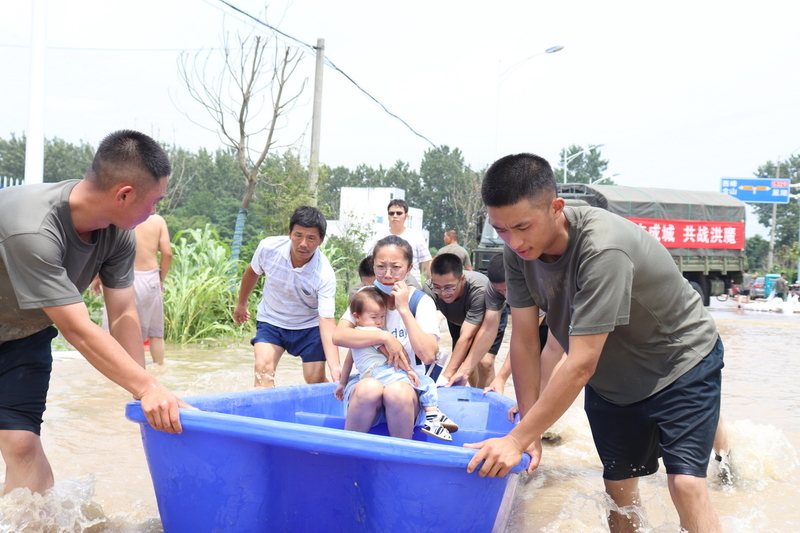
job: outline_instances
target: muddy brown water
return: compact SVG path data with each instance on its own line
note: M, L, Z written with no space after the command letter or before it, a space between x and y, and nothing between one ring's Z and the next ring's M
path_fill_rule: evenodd
M727 532L800 532L800 495L797 451L800 445L800 311L787 306L780 312L753 306L740 311L733 302L712 302L712 311L724 341L726 366L723 372L723 412L731 440L736 482L733 487L720 484L713 461L709 468L709 484L713 502ZM55 488L43 497L19 490L0 498L0 532L160 533L162 528L137 425L126 420L123 411L129 396L94 370L79 354L69 352L56 355L42 439L57 480ZM522 482L508 532L604 532L608 503L602 490L601 471L580 398L553 428L562 437L558 443L546 445L540 468ZM162 382L181 395L247 390L252 386L252 348L244 341L221 347L168 347L166 367L147 366ZM678 519L670 501L663 470L641 482L648 523L643 532L678 532ZM279 367L278 385L302 383L302 371L298 359L285 355ZM498 357L498 367L508 350L507 340ZM505 393L513 397L513 387L510 383ZM450 345L444 333L442 345Z

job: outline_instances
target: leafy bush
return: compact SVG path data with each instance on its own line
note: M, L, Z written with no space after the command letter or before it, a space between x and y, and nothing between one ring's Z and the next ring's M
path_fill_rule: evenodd
M244 333L244 328L236 325L233 319L233 310L236 303L239 277L243 264L232 262L229 248L221 240L216 232L208 225L203 229L192 229L178 232L173 240L173 265L167 278L164 300L165 316L165 341L172 343L182 343L203 342L221 337L240 336Z
M326 238L318 249L326 256L332 267L336 275L337 280L335 300L336 304L335 314L334 318L338 319L345 311L347 304L348 283L351 263L350 259L337 244L337 240L330 238Z

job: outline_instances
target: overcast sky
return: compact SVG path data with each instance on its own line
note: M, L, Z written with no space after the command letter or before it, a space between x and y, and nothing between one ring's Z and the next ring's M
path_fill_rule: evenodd
M526 151L545 156L556 168L559 149L570 144L599 144L616 182L623 185L719 191L721 177L752 177L758 166L800 149L800 73L800 2L793 0L754 2L732 1L503 1L435 0L394 3L368 1L284 0L268 4L265 21L311 46L324 37L328 59L433 144L460 148L468 165L480 170L502 155ZM44 135L76 143L82 140L96 146L105 134L120 128L134 128L188 149L220 147L217 136L190 121L184 113L208 127L214 127L188 95L176 69L180 53L219 47L222 31L247 32L254 24L221 2L210 0L140 0L131 3L108 0L49 1L47 11ZM383 110L334 69L325 68L320 161L331 166L392 166L398 158L416 168L429 144ZM27 130L30 69L31 1L0 0L0 138ZM308 87L281 130L279 141L308 153L312 104L314 57L308 52L300 64L297 80L308 78ZM266 5L255 0L230 0L236 7L263 17ZM753 217L748 217L748 236L758 230ZM541 53L556 44L565 48L554 54ZM277 44L297 44L281 37ZM274 38L266 27L257 31ZM499 75L522 60L509 74Z

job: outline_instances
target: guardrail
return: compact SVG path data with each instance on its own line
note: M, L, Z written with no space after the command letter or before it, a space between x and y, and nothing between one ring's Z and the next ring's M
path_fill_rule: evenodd
M0 175L0 188L9 187L23 184L24 180L17 178L8 176L4 176Z

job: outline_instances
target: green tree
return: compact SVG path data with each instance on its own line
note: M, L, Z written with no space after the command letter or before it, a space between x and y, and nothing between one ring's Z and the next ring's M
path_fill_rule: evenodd
M420 174L409 167L409 163L397 160L394 166L384 171L382 178L379 186L396 188L405 190L406 199L412 199L415 201L422 196L422 183ZM412 204L415 208L420 206Z
M10 140L0 139L0 177L10 178L14 183L19 183L24 180L25 158L25 149L26 139L24 134L18 138L12 132Z
M763 271L766 264L766 260L769 249L769 243L759 235L754 235L753 237L746 239L745 250L748 268L752 271Z
M201 148L196 154L181 148L171 147L168 152L173 163L173 173L168 185L167 196L158 211L164 215L172 234L179 230L201 228L209 223L228 244L232 242L237 212L244 189L236 162L234 153L229 149L218 149L213 153ZM250 238L254 230L248 225L243 230L243 237Z
M439 248L444 245L443 234L447 229L461 226L461 214L451 197L455 191L466 191L467 195L471 194L472 187L471 182L474 178L474 173L464 163L462 153L458 148L451 150L447 145L427 150L420 165L421 187L416 195L407 194L407 200L411 204L424 209L424 226L429 232L429 242L431 247Z
M562 148L559 155L558 168L554 168L554 171L557 183L565 183L563 163L566 157L567 165L567 177L566 182L571 183L584 183L588 184L600 180L607 169L608 165L608 160L603 160L599 149L588 150L588 146L585 148L579 145L573 144L566 148ZM607 178L603 180L603 184L614 184L613 180ZM585 152L581 155L576 155L582 152Z
M58 182L70 179L82 179L91 166L94 156L94 148L89 144L82 141L77 146L56 137L45 141L44 152L44 182L49 183Z
M790 199L788 204L777 204L774 247L776 251L782 246L787 246L790 250L795 247L798 240L798 226L800 214L800 204L797 197ZM800 155L795 155L786 160L781 161L777 163L770 161L759 167L755 173L755 177L789 179L793 185L800 185ZM773 204L753 204L753 210L757 215L759 223L769 228L772 226L772 218ZM796 186L793 191L797 192Z
M69 179L81 179L90 167L94 156L94 149L89 143L81 142L78 146L68 142L56 137L52 139L45 139L44 150L44 167L43 182L48 183L58 182ZM12 133L10 141L0 139L0 176L8 177L18 183L24 181L25 163L26 136L17 137Z
M319 207L326 217L335 219L339 217L340 194L343 187L382 187L384 171L380 168L376 170L362 164L352 171L342 166L331 168L322 166L320 170L319 191Z
M288 150L281 154L272 154L266 159L262 172L265 176L264 184L259 189L259 193L254 196L251 207L252 237L243 241L242 257L249 259L261 238L267 236L288 234L289 221L294 210L300 205L312 205L312 196L308 188L307 168L303 165L296 150Z

